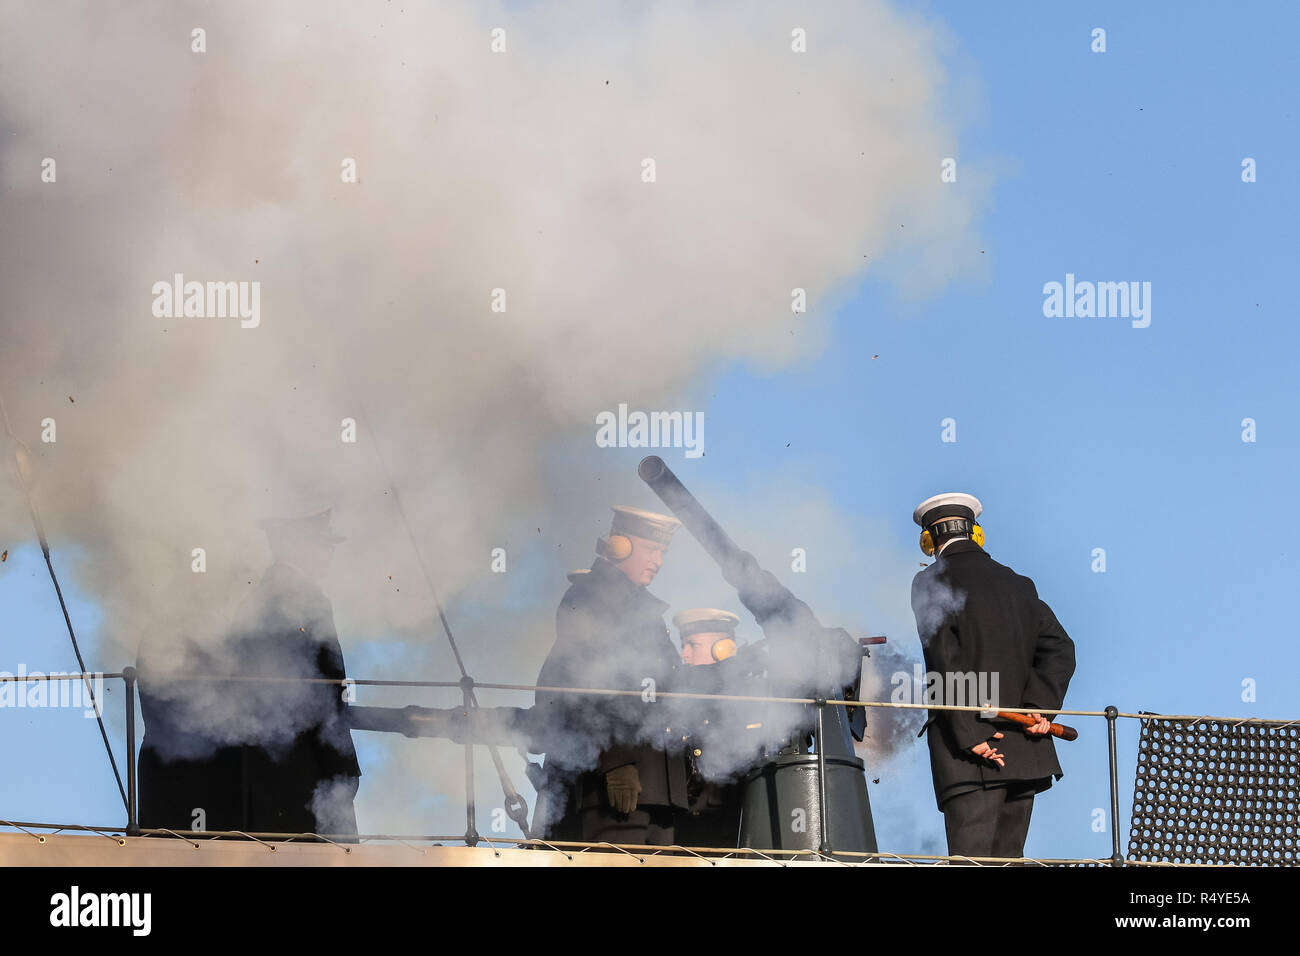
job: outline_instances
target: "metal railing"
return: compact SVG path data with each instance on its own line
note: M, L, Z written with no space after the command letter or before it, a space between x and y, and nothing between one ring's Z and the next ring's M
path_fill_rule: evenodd
M127 758L126 835L170 835L178 838L228 836L255 839L324 839L328 842L367 839L434 842L463 841L468 846L495 841L550 848L639 850L661 852L666 850L699 851L718 854L754 854L774 861L785 855L884 862L967 862L982 865L1032 864L1051 865L1188 865L1125 860L1121 840L1116 723L1120 719L1212 720L1237 726L1256 724L1279 728L1300 726L1300 720L1217 717L1209 715L1170 715L1121 711L1112 704L1103 710L1058 710L1055 717L1100 717L1106 719L1112 842L1110 859L1090 858L995 858L879 852L788 850L758 850L753 848L647 847L550 841L528 838L481 837L476 830L473 750L477 742L465 741L465 790L467 825L465 834L457 836L419 836L262 833L238 831L183 831L140 827L136 750L136 696L139 678L135 667L112 673L0 674L0 683L71 680L123 680ZM642 696L644 691L480 682L467 677L457 681L436 681L222 675L168 675L165 680L264 683L300 683L354 686L460 689L465 710L472 710L471 698L475 689L602 696ZM656 698L804 705L816 706L818 731L825 706L989 712L989 707L799 697L778 697L677 692L656 692ZM0 818L0 825L26 829L84 830L109 836L109 828L8 821ZM826 768L824 759L817 760L818 790L824 805ZM1030 714L1036 709L997 707L1002 712ZM824 829L828 814L819 813Z

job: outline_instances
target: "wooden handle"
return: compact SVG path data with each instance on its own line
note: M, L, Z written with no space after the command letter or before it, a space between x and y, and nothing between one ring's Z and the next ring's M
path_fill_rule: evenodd
M1077 739L1078 734L1076 730L1069 726L1056 723L1050 723L1050 734L1067 741L1072 741ZM1026 714L998 711L996 715L998 719L1005 719L1025 727L1033 726L1035 721Z

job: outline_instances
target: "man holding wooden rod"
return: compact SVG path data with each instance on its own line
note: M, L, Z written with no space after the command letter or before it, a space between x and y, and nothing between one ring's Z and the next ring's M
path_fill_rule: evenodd
M928 739L937 804L944 814L949 856L1022 858L1035 795L1063 776L1051 736L1069 736L1049 720L1060 709L1075 667L1074 645L1030 579L995 561L983 550L984 534L977 520L983 508L976 497L958 492L930 497L916 508L912 518L922 528L921 549L937 559L912 580L912 604L928 670L943 675L941 697L963 685L952 675L969 675L967 686L995 686L999 700L935 699L939 704L1031 709L1027 727L1002 719L1002 731L978 712L933 709L921 731Z

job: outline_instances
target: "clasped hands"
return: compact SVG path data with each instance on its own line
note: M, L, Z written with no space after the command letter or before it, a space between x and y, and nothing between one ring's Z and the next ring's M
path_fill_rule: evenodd
M1005 767L1005 756L990 742L1000 740L1005 736L1002 732L996 732L989 740L980 743L971 748L971 753L980 758L996 764L1000 767ZM1040 713L1032 713L1028 716L1036 722L1032 725L1024 728L1025 733L1032 735L1039 736L1050 732L1051 722Z

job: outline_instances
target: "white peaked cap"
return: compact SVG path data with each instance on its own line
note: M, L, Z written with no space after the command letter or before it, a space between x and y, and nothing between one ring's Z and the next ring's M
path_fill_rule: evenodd
M612 506L613 516L610 533L638 536L667 546L671 541L673 534L682 523L673 517L626 506Z
M739 616L729 611L713 608L695 608L681 611L673 617L673 623L680 631L691 630L696 632L705 631L733 631L740 620ZM704 627L695 625L717 625Z
M914 511L913 520L919 526L925 527L925 519L930 513L939 509L951 509L957 507L969 509L977 520L982 512L982 505L978 499L971 495L964 493L951 492L933 496L920 503ZM955 514L955 510L948 513ZM939 515L945 517L950 515Z

